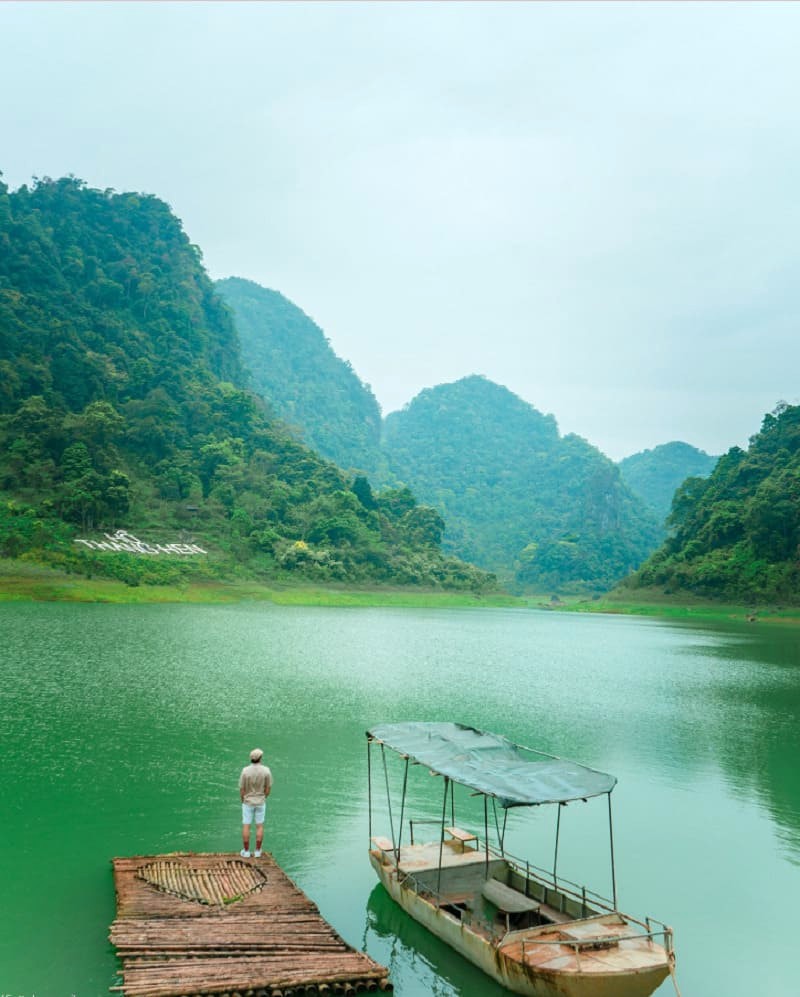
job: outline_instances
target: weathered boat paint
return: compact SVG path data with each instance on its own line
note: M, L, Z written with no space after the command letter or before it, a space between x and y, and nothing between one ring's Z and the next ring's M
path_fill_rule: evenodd
M604 972L585 964L577 973L570 965L575 961L567 958L562 969L547 969L522 959L515 952L524 940L532 940L544 931L592 920L513 931L496 941L418 893L407 878L399 880L396 865L379 850L370 851L370 861L384 887L392 898L414 919L500 984L525 997L648 997L670 973L670 957L665 948L651 941L641 940L652 952L652 964L637 969L632 967Z

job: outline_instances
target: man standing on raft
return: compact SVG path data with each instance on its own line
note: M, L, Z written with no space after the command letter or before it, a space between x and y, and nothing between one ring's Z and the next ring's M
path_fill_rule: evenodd
M254 857L259 858L262 853L263 829L265 813L265 802L271 791L272 785L272 777L270 769L261 763L263 752L260 748L255 748L250 753L251 764L243 768L239 780L240 797L242 805L242 832L243 848L239 854L244 858L250 858L250 838L252 822L256 822L256 845Z

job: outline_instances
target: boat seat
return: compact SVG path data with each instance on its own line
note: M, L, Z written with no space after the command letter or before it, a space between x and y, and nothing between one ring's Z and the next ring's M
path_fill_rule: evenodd
M495 879L489 879L484 882L482 889L482 895L504 913L511 914L538 911L540 906L539 902Z
M462 851L464 851L468 842L477 842L477 836L469 832L463 830L457 827L444 827L443 831L453 839L461 843Z

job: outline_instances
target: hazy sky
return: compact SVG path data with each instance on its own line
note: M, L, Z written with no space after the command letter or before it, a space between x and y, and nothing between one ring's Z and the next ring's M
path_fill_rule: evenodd
M522 4L4 3L0 5L0 168L13 188L35 176L75 174L94 186L153 192L171 203L215 278L238 274L283 292L322 325L334 347L372 387L386 413L403 405L424 387L478 372L500 382L616 458L677 438L716 453L745 442L778 400L798 402L800 274L800 4Z

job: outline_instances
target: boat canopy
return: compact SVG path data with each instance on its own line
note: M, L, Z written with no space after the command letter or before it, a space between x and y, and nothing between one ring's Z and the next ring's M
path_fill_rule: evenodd
M566 802L610 793L617 782L616 777L564 759L518 745L502 736L452 722L403 722L377 725L367 732L367 737L388 747L414 762L426 765L434 772L487 796L494 797L504 808Z

